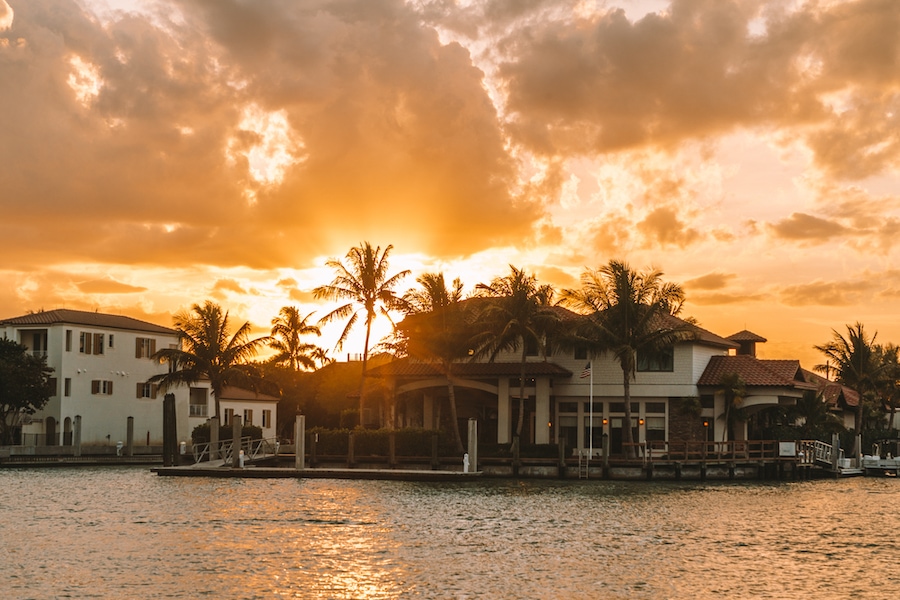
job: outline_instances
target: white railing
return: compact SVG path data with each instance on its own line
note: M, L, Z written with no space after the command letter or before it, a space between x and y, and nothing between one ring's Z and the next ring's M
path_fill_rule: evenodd
M249 461L265 458L277 454L279 443L277 438L253 439L249 437L244 437L239 440L238 451L243 450L245 459ZM233 460L235 450L233 440L227 439L218 442L217 459L223 460L225 465ZM211 460L211 442L193 445L193 452L195 464Z

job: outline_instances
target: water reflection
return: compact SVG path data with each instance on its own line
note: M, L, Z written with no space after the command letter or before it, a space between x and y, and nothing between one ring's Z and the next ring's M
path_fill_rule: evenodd
M882 598L900 586L893 560L898 550L895 534L900 524L896 507L900 480L870 479L773 484L665 483L501 480L453 484L310 480L217 480L161 478L137 468L108 469L0 470L0 574L13 598L399 598L704 598L713 597L794 598L813 594L817 598Z

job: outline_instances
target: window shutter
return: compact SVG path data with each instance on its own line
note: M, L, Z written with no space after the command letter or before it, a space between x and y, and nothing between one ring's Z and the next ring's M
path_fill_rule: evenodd
M142 358L142 349L141 338L136 338L135 341L135 358Z
M158 384L151 384L151 396L152 400L157 398L158 390Z
M95 333L93 336L93 354L97 355L102 354L103 350L103 334Z
M156 352L156 340L154 339L150 339L150 356L153 356Z
M139 382L137 383L136 384L136 398L140 399L141 398L143 397L143 384Z
M91 385L92 394L98 394L100 391L100 380L92 380Z
M92 343L91 345L92 338L91 334L86 332L82 333L84 340L84 354L92 354Z
M108 395L112 395L113 391L113 381L108 381Z

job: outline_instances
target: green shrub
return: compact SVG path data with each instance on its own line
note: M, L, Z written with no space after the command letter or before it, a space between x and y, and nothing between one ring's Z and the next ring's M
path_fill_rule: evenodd
M201 444L210 442L210 424L207 422L195 427L191 434L192 444ZM242 425L241 438L248 437L252 439L262 439L262 428L254 425ZM232 440L233 429L231 425L221 425L219 431L219 441Z

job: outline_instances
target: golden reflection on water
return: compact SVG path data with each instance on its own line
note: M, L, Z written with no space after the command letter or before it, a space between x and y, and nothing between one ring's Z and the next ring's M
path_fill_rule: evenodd
M160 478L134 468L36 471L0 470L0 581L7 582L1 597L196 598L605 598L687 599L722 598L884 598L886 590L900 590L900 578L894 565L898 544L900 481L866 479L776 484L678 484L625 482L487 481L458 484L308 480L216 480Z

